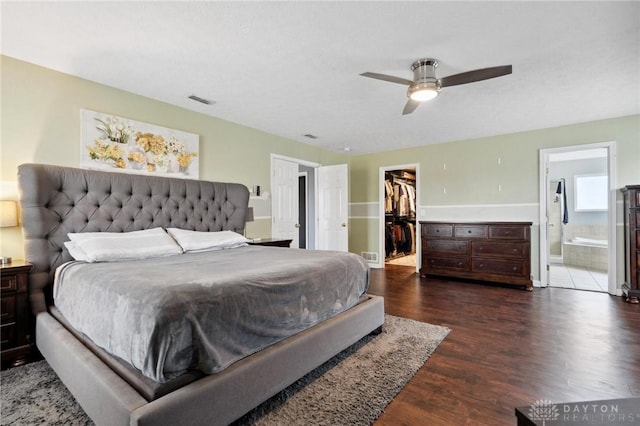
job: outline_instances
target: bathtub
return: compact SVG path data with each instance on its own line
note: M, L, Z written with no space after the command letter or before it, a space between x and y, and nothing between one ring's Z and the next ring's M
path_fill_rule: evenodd
M571 244L585 246L590 246L608 248L608 240L597 239L582 237L575 237L571 239L570 245Z
M568 242L563 243L563 260L565 265L570 265L583 267L596 270L608 271L608 241L606 240L582 237L574 237Z

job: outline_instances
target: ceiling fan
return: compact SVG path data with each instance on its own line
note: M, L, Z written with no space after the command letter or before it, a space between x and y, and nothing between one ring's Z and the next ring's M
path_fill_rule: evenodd
M430 58L426 58L415 61L411 66L414 76L413 81L404 78L377 73L367 72L360 74L362 76L405 85L409 86L407 94L409 98L403 110L403 115L410 114L418 107L420 102L430 100L436 97L443 87L465 84L507 75L512 73L512 65L507 65L478 69L448 76L440 79L436 78L435 74L435 70L438 65L438 60Z

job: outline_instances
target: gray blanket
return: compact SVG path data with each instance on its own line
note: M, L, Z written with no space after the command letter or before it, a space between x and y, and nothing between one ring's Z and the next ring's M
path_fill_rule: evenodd
M134 261L105 263L68 262L57 270L54 292L54 303L70 324L108 352L128 362L146 376L158 382L164 382L194 367L208 374L217 372L242 358L327 319L355 305L368 288L368 265L361 257L348 253L249 246L234 249Z

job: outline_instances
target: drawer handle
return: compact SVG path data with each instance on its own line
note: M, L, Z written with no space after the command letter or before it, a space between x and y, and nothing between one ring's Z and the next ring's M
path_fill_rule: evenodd
M483 268L484 266L484 265L482 262L479 266L479 268Z
M468 230L468 233L471 234L472 232L472 230Z
M514 271L517 271L518 268L515 266L511 269Z
M461 263L460 261L458 264L459 267L462 267L463 265L462 261Z
M511 233L511 231L507 231L506 230L505 235L510 235Z
M441 231L438 229L436 229L436 233L439 233Z
M513 251L513 253L518 253L518 249L516 248L514 248Z

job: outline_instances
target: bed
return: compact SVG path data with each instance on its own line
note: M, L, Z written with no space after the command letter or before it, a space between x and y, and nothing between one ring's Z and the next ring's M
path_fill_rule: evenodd
M383 298L365 294L340 312L290 336L284 336L210 374L195 370L162 380L150 379L128 363L110 353L75 328L53 303L53 285L55 270L73 260L65 245L69 235L90 232L129 232L158 228L176 228L193 231L226 231L243 232L249 195L244 185L105 172L37 164L23 164L18 169L26 259L34 265L28 278L31 307L36 317L36 344L41 353L93 421L100 425L167 425L228 424L363 337L379 330L384 321ZM294 250L262 247L240 247L244 262L261 257L263 253L278 254L284 263ZM204 254L195 254L201 264ZM267 263L279 263L270 258Z

